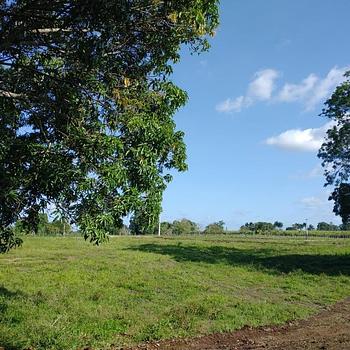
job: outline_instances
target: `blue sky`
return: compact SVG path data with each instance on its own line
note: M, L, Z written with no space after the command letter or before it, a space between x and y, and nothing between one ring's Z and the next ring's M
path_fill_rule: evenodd
M314 224L320 221L341 222L332 213L332 203L327 201L330 189L322 187L324 182L317 152L328 125L326 119L319 117L323 104L337 85L342 81L344 71L350 68L350 47L348 43L348 15L350 11L350 0L271 0L267 1L255 0L243 1L221 0L221 22L209 53L191 56L184 50L181 62L175 68L174 81L189 93L190 99L188 104L176 114L175 118L178 128L186 133L189 171L185 173L177 173L164 195L162 219L171 221L185 217L195 221L203 226L214 221L224 220L228 228L234 229L249 221L282 221L287 225L306 220Z

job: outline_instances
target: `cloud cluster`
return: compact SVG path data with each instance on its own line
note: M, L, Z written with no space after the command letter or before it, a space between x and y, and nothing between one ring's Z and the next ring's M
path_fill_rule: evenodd
M317 104L326 100L340 83L341 83L345 80L344 75L349 68L349 67L338 68L334 67L329 72L324 79L321 79L314 74L311 74L299 84L285 84L277 97L280 102L290 102L299 101L304 103L306 110L311 110L315 108Z
M318 76L311 74L299 84L292 84L286 83L280 91L277 98L281 102L293 102L303 100L306 96L310 94L319 80Z
M275 146L284 149L300 151L311 151L313 152L319 150L325 138L327 130L331 128L335 125L334 122L329 122L324 125L318 128L300 129L291 129L284 132L276 136L268 138L265 142L268 145Z
M243 109L248 107L259 101L268 101L278 103L288 103L297 102L302 103L307 111L313 110L318 104L325 101L331 94L337 86L345 80L344 75L350 67L333 67L323 79L314 74L311 74L297 84L293 83L286 83L277 91L276 84L281 75L277 70L271 69L266 69L256 73L253 80L249 85L246 95L243 95L236 98L229 98L216 106L216 111L224 113L239 112Z
M273 92L275 88L275 80L281 75L275 70L271 69L268 69L257 72L255 75L254 80L250 83L248 91L248 96L253 100L257 100L266 101L271 99Z
M229 98L224 101L220 103L215 107L218 112L227 113L234 111L235 112L240 112L244 107L248 107L252 103L251 102L247 97L243 96L240 96L234 99Z
M262 70L255 73L253 81L249 84L248 89L246 95L242 95L233 99L229 98L224 101L220 103L216 106L216 110L223 113L240 112L243 108L247 108L257 101L267 101L271 99L273 92L275 88L275 82L279 75L277 71L273 69L265 69L267 70Z

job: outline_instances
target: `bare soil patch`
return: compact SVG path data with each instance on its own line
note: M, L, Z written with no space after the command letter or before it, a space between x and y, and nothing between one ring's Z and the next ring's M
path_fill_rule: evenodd
M219 350L223 349L228 350L252 350L257 349L270 350L275 349L292 350L298 349L307 350L350 350L350 297L324 310L318 314L306 320L299 321L276 327L277 326L253 328L247 327L240 330L229 333L214 334L207 336L185 339L177 339L159 342L152 342L140 345L128 350Z

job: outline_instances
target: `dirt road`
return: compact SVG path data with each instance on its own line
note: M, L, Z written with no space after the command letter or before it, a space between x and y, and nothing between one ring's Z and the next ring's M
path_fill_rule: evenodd
M276 327L246 328L231 333L217 334L201 337L179 340L174 340L144 344L129 350L223 350L253 350L257 349L262 350L273 350L271 349L292 350L300 349L311 350L350 350L350 298L341 302L304 321L294 322L287 325Z

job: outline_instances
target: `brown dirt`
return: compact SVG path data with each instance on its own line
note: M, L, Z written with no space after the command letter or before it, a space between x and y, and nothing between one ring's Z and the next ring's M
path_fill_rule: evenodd
M291 323L281 326L264 327L254 328L246 327L240 330L229 333L214 334L207 336L178 340L179 339L143 344L128 350L239 350L270 350L274 349L289 350L301 349L306 350L350 350L350 298L347 299L334 305L333 306L306 320Z

